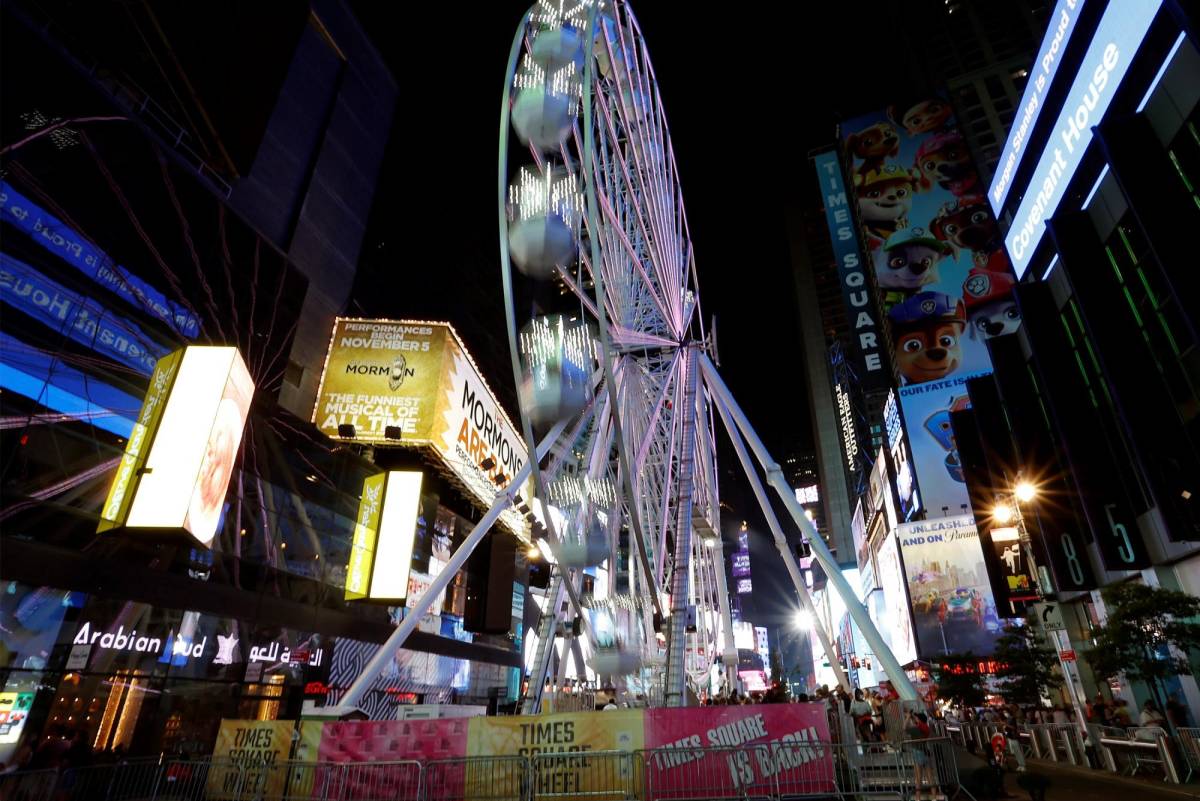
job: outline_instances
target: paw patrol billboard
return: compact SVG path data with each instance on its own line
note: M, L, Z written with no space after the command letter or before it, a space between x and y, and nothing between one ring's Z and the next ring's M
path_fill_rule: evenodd
M965 380L992 371L985 340L1015 331L1021 322L1011 289L1015 281L987 196L948 102L939 97L913 99L844 123L843 136L859 223L883 302L883 312L890 334L893 360L901 376L900 398L923 500L931 517L966 512L967 491L949 423L949 412L967 405Z

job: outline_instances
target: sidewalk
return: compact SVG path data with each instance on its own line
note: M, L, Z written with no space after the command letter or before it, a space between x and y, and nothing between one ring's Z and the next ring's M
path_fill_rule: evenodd
M1121 776L1110 772L1046 761L1029 759L1028 772L1045 776L1052 781L1046 794L1047 801L1071 801L1078 799L1089 801L1179 801L1183 799L1200 799L1200 785L1194 782L1184 785L1168 784L1159 779ZM1009 772L1006 776L1006 789L1017 799L1028 799L1028 794L1017 785L1018 774Z

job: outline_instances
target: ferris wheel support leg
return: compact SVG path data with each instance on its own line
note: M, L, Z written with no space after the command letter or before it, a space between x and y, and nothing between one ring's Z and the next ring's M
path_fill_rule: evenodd
M719 415L727 430L742 467L750 483L755 496L766 519L777 548L783 560L799 597L801 608L809 614L823 650L835 672L839 684L846 693L853 693L852 688L843 666L832 646L829 636L820 624L812 599L794 556L787 544L783 531L771 505L762 482L750 460L743 438L730 419L730 414L722 397L714 394Z
M385 642L376 652L363 670L343 695L335 709L347 713L355 711L364 694L414 630L434 601L446 588L466 562L470 555L495 523L502 512L512 504L534 468L565 429L566 421L561 421L553 427L537 448L536 452L514 476L505 489L496 496L490 508L466 537L436 577Z
M723 542L719 537L714 547L714 572L716 579L722 624L721 629L723 633L722 656L722 663L728 689L735 685L738 656L733 634L731 610L729 600L727 581L724 568L725 562Z
M698 359L709 389L727 409L766 473L768 481L780 497L795 523L807 537L813 554L826 573L829 584L840 597L902 700L918 700L918 694L862 604L846 580L828 547L804 512L787 482L778 463L773 460L766 448L707 356L701 352Z
M686 665L688 609L690 593L689 583L692 542L693 469L695 444L696 390L698 378L697 348L688 347L683 365L684 395L681 425L681 455L677 479L676 521L674 535L675 556L672 579L672 602L664 706L686 706Z
M565 590L562 571L557 566L547 595L548 603L538 625L538 648L522 707L522 714L537 714L541 705L543 693L553 654L558 615L565 597Z

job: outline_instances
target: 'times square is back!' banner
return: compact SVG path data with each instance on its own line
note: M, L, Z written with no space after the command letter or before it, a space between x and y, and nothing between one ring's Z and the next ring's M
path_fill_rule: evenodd
M926 508L933 517L944 507L949 515L962 514L969 498L950 423L950 412L969 405L965 381L992 370L985 341L1016 331L1020 324L1019 312L1010 290L1016 282L982 183L947 101L937 96L905 101L843 124L844 144L851 173L859 222L881 295L893 346L892 358L901 375L900 400L911 443L914 463Z
M293 753L286 753L292 721L223 720L213 758L245 763L247 770L259 770L263 761L376 762L518 756L537 760L536 794L576 797L613 792L617 780L639 798L648 784L658 791L698 791L725 798L733 793L794 795L835 792L832 750L819 744L830 741L823 704L781 704L711 707L638 709L541 715L394 721L302 722ZM341 799L404 797L406 776L402 771L363 771L356 773L298 771L290 780L276 770L266 797L325 797L322 793L335 789ZM467 771L465 762L455 762L439 773L441 793L448 798L496 797L495 783L505 771ZM214 769L207 780L211 797L226 797L225 772ZM337 788L321 786L333 780Z

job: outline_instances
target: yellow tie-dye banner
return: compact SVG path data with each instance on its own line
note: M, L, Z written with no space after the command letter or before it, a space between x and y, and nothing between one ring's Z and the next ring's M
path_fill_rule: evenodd
M283 796L284 784L289 772L281 768L290 757L294 721L222 720L213 753L213 765L207 776L207 799L235 801L255 792L251 797L278 798Z
M640 708L600 712L579 712L532 716L490 717L472 718L468 734L467 756L521 756L537 762L537 795L560 795L585 794L611 791L617 782L623 787L640 781L640 771L634 769L632 759L614 755L592 754L596 752L629 752L643 748L644 716Z

